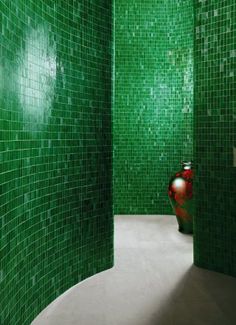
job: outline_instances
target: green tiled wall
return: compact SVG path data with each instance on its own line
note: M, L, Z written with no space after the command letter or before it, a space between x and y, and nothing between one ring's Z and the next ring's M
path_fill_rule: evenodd
M152 0L116 0L115 5L115 99L113 112L114 148L114 205L116 213L155 213L172 213L167 195L167 188L170 176L181 168L181 160L187 160L192 159L193 141L193 12L193 2L188 0L164 0L160 1Z
M235 0L214 0L204 1L195 0L195 98L194 103L195 119L195 143L194 158L196 165L195 194L196 200L195 235L194 251L195 261L197 265L236 276L236 174L236 152L233 160L233 148L236 148L236 15L236 5Z
M0 0L0 30L1 34L0 51L0 210L0 325L27 325L48 304L68 288L87 277L112 266L113 260L113 231L111 189L111 68L112 43L111 38L112 12L111 1L105 0L55 0L16 0Z

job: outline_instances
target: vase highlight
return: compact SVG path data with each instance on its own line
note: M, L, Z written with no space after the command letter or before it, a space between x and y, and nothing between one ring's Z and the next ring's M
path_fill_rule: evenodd
M183 233L193 233L193 177L192 162L183 162L182 165L183 166L182 170L176 173L171 179L169 184L168 193L169 197L172 207L177 219L179 227L179 231Z

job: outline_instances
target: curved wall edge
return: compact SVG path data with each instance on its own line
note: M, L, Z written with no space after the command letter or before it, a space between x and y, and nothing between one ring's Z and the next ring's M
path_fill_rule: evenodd
M60 304L62 300L74 290L75 290L88 281L93 280L91 279L100 275L100 274L110 270L110 269L114 267L113 265L112 267L105 270L97 273L81 281L68 289L59 296L54 300L40 312L32 322L31 325L36 325L40 324L42 318L44 319L48 316L48 312L54 310L57 304Z
M113 265L112 167L111 107L112 97L111 77L112 71L112 6L109 0L71 1L64 0L48 1L0 0L1 30L0 69L0 210L0 247L1 251L0 270L0 323L5 325L29 325L36 315L58 296L80 281Z

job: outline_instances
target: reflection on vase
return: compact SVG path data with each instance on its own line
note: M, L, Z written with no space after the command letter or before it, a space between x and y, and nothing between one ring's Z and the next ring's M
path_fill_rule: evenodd
M192 166L191 162L182 162L183 169L175 174L171 179L169 184L168 193L172 207L177 219L179 226L179 231L185 233L193 233L193 199L192 201L193 193L193 173Z

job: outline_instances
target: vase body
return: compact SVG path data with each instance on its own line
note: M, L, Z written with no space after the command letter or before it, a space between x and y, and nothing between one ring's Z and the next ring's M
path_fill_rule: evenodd
M171 179L169 184L168 193L169 197L172 207L177 219L179 227L179 231L183 233L193 233L193 172L191 162L182 162L183 167L182 170L176 173Z

